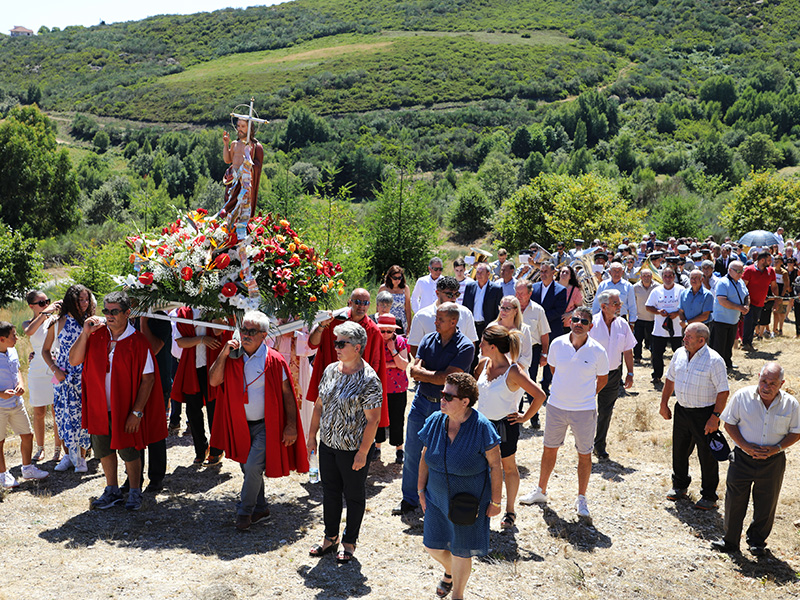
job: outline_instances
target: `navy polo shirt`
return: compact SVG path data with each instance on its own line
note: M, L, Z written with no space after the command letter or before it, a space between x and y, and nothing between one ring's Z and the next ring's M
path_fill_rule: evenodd
M687 322L704 312L709 311L713 311L714 305L714 295L702 286L696 295L690 287L685 289L681 292L680 299L680 307L684 312L685 318ZM710 322L711 316L705 321Z
M424 336L417 350L416 356L422 360L425 368L432 371L443 371L452 366L468 372L474 356L474 344L457 329L453 336L446 345L442 346L441 335L437 332L430 333ZM419 384L418 391L425 396L435 398L439 397L444 386L440 386L425 382Z

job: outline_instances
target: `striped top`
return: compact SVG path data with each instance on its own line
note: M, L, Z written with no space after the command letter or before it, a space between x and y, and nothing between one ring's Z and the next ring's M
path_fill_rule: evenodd
M339 361L328 366L323 373L319 386L319 397L322 403L322 412L320 420L320 439L328 447L339 450L354 451L359 449L367 422L364 410L382 407L382 388L380 380L373 368L365 362L364 368L352 374L344 374L339 369Z

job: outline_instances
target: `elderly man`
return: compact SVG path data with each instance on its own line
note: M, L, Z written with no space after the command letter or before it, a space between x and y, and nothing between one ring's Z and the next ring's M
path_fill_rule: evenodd
M752 343L755 329L759 322L760 316L770 291L772 296L778 296L779 294L775 271L772 267L768 266L771 260L771 256L768 251L762 251L757 254L755 263L746 267L742 277L747 286L750 299L750 310L745 314L742 338L742 349L750 351L754 350Z
M626 376L623 384L625 389L629 389L633 383L634 374L633 349L637 343L629 325L619 314L621 304L620 293L614 289L607 289L596 296L602 313L594 315L592 327L588 335L603 346L607 353L609 373L607 383L597 395L597 427L594 439L594 455L601 460L608 460L609 455L606 449L607 434L622 380L622 363L624 359L626 370Z
M793 396L781 390L784 380L784 370L778 363L767 363L761 370L757 386L744 387L735 393L722 415L725 429L736 445L731 455L727 474L723 540L711 542L712 549L725 552L737 552L752 489L753 513L752 522L746 533L746 540L752 555L759 556L766 554L766 541L772 529L786 464L785 450L800 439L800 405Z
M647 299L654 288L652 272L648 269L645 269L640 272L640 281L633 285L633 289L637 305L637 319L634 325L634 335L637 340L637 344L634 350L634 360L635 364L640 364L642 359L642 352L644 348L651 349L651 340L655 316L652 312L647 311L646 306Z
M703 275L703 287L714 295L717 282L719 281L719 276L718 278L714 271L714 264L711 260L705 259L700 264L700 269Z
M550 327L544 309L539 305L531 301L533 284L528 280L517 281L515 289L515 294L520 303L521 316L523 321L530 329L532 344L532 360L529 370L529 375L532 381L536 381L539 367L546 367L550 340ZM540 429L540 421L538 413L531 418L531 428ZM532 402L532 397L526 393L527 402Z
M436 301L435 292L436 280L442 275L443 267L443 261L438 257L433 257L429 262L429 274L418 279L415 284L411 297L411 308L414 313Z
M458 305L452 302L446 302L437 307L435 325L436 331L426 335L421 342L409 371L412 378L419 382L407 420L405 455L403 466L402 488L403 498L399 505L391 511L393 515L401 515L417 510L419 496L417 488L420 459L423 445L418 435L428 417L439 409L439 401L446 377L452 373L467 372L472 364L474 349L473 343L462 334L457 327L460 313Z
M549 261L544 261L541 266L539 282L533 284L531 300L544 309L550 329L550 339L552 340L564 333L563 316L566 311L567 301L566 288L554 280L556 272L553 264ZM545 369L543 374L542 385L544 391L548 395L552 374L549 369Z
M437 298L436 302L422 309L414 315L407 340L412 357L416 356L417 349L425 335L436 332L435 322L438 307L447 302L455 302L459 293L459 285L455 278L448 276L443 276L437 280L436 294ZM476 331L473 316L469 309L459 304L459 313L458 328L472 343L477 344L480 340Z
M703 287L703 274L700 270L696 269L691 272L689 277L690 287L682 291L680 297L680 309L679 307L681 329L685 329L688 324L695 323L709 323L714 304L714 297L712 293Z
M664 365L663 358L667 345L671 346L674 352L681 346L680 305L680 297L683 287L675 284L675 271L670 267L665 267L662 272L663 285L655 287L646 301L646 310L655 315L654 321L651 353L653 369L652 374L652 380L654 384L659 384L663 375Z
M490 281L489 265L479 262L476 266L476 281L467 285L464 294L463 306L472 312L478 337L480 339L486 326L498 318L500 301L503 296L502 288L495 282Z
M785 229L782 227L778 227L775 233L775 236L778 240L778 252L782 254L785 249L785 242L783 234Z
M599 295L606 290L613 289L617 291L621 301L620 315L628 321L633 326L637 319L637 308L635 295L633 292L633 285L624 278L625 270L623 264L617 262L613 262L608 266L608 271L610 278L605 280L600 283L593 301L592 310L593 314L599 314L601 310L599 302Z
M686 497L691 478L689 474L689 457L696 446L701 469L701 497L693 506L698 509L711 510L717 507L719 475L718 462L711 452L705 436L719 430L720 416L725 407L729 392L724 362L718 353L708 347L709 330L705 324L693 323L687 327L684 337L684 346L676 351L670 363L662 394L659 413L666 420L670 420L673 416L668 404L674 390L677 399L673 423L672 453L673 471L672 478L673 488L667 495L667 499L675 501Z
M510 295L514 295L515 286L517 281L514 277L515 273L515 267L511 261L506 261L501 268L500 275L500 279L495 282L501 287L503 296Z
M722 245L720 257L715 260L714 267L714 272L721 277L727 273L731 262L736 261L736 257L731 255L732 250L731 245L726 243Z
M744 268L741 261L732 261L729 266L727 275L719 279L715 289L715 297L712 315L713 339L713 348L722 356L728 370L735 368L732 362L732 352L736 337L737 324L742 316L750 311L748 290L741 278Z
M604 347L589 337L592 326L592 312L586 307L578 307L573 311L570 321L571 334L558 337L551 343L548 360L553 376L552 386L548 406L538 487L533 491L519 499L522 504L544 503L548 502L547 485L556 463L558 449L563 445L568 427L572 430L578 455L578 495L575 507L580 518L591 519L586 494L592 467L591 455L597 422L597 407L596 396L605 386L608 379L608 363L607 354Z
M300 419L292 377L285 359L278 352L264 344L269 326L268 317L257 310L245 313L240 331L241 341L234 339L227 341L209 371L209 386L221 386L217 410L218 416L211 434L215 445L223 449L228 457L240 463L244 478L237 507L236 528L241 531L269 516L270 512L266 502L263 476L280 477L288 475L290 471L308 472L308 463L302 429L298 427ZM239 358L230 358L230 351L241 348L245 351Z
M92 448L101 462L107 485L102 495L91 503L92 508L108 509L124 500L118 486L117 453L124 460L130 487L125 509L140 510L142 503L141 479L142 475L140 450L167 437L166 414L160 385L155 385L159 375L150 345L144 335L134 329L128 321L130 314L130 300L124 292L112 292L105 297L103 312L105 319L94 316L87 318L82 331L69 353L69 361L72 366L83 364L82 407L82 425L92 435Z

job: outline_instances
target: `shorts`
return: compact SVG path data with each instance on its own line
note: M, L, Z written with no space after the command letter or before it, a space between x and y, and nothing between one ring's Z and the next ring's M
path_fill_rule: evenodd
M111 435L100 435L92 434L91 439L93 452L98 459L102 459L107 456L114 453L115 450L111 449ZM141 458L140 451L132 447L121 449L116 450L120 458L125 462L131 462ZM111 431L111 418L109 412L109 431Z
M6 434L9 424L15 435L24 435L32 433L29 416L21 404L15 407L7 408L0 408L0 441L6 440Z
M520 423L512 424L505 419L495 421L493 419L491 422L501 439L500 445L501 458L506 458L517 453L517 447L520 434Z
M579 454L591 454L593 449L597 423L597 410L570 411L561 409L548 404L546 414L545 429L543 443L544 447L551 448L557 448L562 447L566 436L567 429L570 428L575 439L575 446Z

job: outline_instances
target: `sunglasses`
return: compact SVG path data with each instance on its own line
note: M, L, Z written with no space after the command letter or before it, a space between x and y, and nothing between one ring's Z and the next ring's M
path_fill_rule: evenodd
M435 272L440 272L444 269L441 267L432 267L431 270Z
M336 349L342 349L344 348L346 344L350 343L349 341L345 340L337 340L333 342Z
M398 280L398 281L402 279L402 276L400 275L395 275L390 278L393 280Z
M45 299L37 302L29 303L29 306L32 306L37 305L41 307L45 307L49 305L50 304L50 300L49 299Z
M441 400L445 402L450 402L454 400L455 399L460 399L460 398L452 394L442 392L441 396Z
M246 328L240 327L239 330L242 336L253 337L263 332L259 329L255 328Z
M103 308L101 312L103 313L101 314L107 315L116 316L124 312L123 310L118 308L112 309Z
M370 304L370 300L360 300L356 299L352 301L354 305L361 306L369 306Z
M457 298L461 295L459 291L451 292L443 291L439 293L441 293L445 296L449 298Z
M571 318L571 322L576 324L579 323L585 326L590 324L590 319L574 316L572 317Z
M502 311L510 311L515 310L515 307L513 306L501 306L498 308Z

